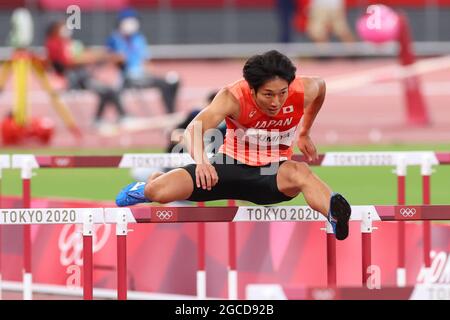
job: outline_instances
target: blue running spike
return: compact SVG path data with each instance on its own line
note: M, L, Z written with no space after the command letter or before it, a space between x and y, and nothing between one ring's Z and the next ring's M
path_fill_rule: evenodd
M144 182L133 182L122 189L116 197L116 205L120 207L129 206L134 205L139 203L152 202L146 198L144 194L145 187L146 183Z

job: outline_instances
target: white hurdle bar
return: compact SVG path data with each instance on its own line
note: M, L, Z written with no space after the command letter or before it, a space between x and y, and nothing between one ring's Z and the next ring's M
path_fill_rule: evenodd
M15 209L0 209L0 224L13 225L50 224L83 224L83 295L85 300L93 299L93 278L92 233L94 224L116 224L116 234L118 243L117 252L118 299L127 299L127 291L126 270L127 266L126 245L127 228L129 223L171 223L206 222L301 222L324 221L328 223L326 218L308 207L304 206L260 207L256 206L248 207L162 207L151 206L147 207L127 208L53 208L31 209L27 208ZM362 275L370 265L370 237L373 230L372 221L419 220L450 220L450 205L423 205L421 206L352 206L352 221L361 221L361 230L367 234L363 236L362 257ZM414 214L405 214L405 212L414 212Z

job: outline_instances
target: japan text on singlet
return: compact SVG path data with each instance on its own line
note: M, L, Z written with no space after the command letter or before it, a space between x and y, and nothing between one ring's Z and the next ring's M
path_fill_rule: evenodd
M227 131L224 141L224 144L220 147L219 151L245 164L253 166L260 166L273 162L277 162L290 159L293 152L293 143L295 138L298 125L303 115L304 91L302 80L297 78L289 85L288 98L277 115L272 117L263 113L256 104L251 94L251 90L247 82L243 79L236 82L228 86L229 90L239 102L240 108L240 114L238 120L226 117Z

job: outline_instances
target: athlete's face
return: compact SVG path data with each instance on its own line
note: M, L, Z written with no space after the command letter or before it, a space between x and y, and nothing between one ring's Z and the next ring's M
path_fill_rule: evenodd
M289 85L287 81L278 77L268 81L259 88L256 93L253 89L252 92L253 96L257 104L263 112L270 116L274 116L278 114L280 110L286 101L288 96L288 87Z

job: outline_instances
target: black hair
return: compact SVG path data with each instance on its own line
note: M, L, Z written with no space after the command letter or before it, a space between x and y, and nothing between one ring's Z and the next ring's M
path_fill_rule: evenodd
M250 57L246 62L243 68L243 75L245 79L249 84L251 88L257 92L262 85L268 81L278 77L285 80L290 84L295 78L296 68L288 57L275 50L271 50L263 54Z

